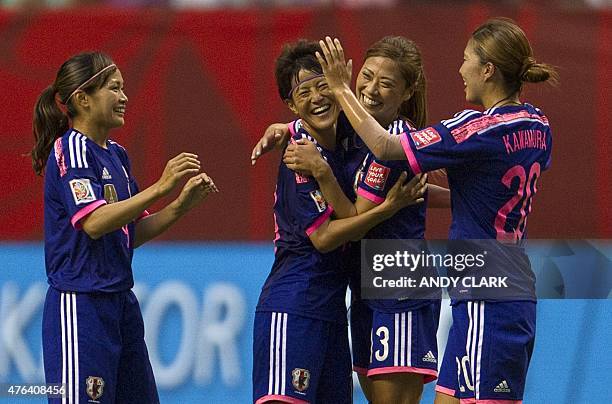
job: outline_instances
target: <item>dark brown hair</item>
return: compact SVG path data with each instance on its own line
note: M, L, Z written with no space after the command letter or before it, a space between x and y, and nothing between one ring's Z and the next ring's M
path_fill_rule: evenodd
M414 42L402 36L387 36L376 42L366 51L365 60L371 57L383 57L388 58L396 62L408 88L412 89L412 96L402 104L399 112L402 117L407 118L413 122L419 129L425 127L427 120L427 93L425 73L423 67L421 54L418 48Z
M100 52L86 52L74 56L64 62L58 71L54 82L41 93L35 105L33 117L33 131L35 142L31 154L33 168L37 175L42 175L50 152L55 140L69 129L69 120L77 114L73 104L74 100L70 95L80 86L86 83L81 89L88 94L102 87L109 77L116 71L116 67L109 68L90 82L86 82L97 73L114 62L110 57ZM65 104L65 112L61 107L57 104Z
M506 18L493 18L484 23L474 31L470 40L482 64L490 62L500 71L507 89L513 93L521 91L523 82L540 82L549 81L554 84L558 82L558 74L553 66L536 62L531 46L524 32L513 20Z
M285 44L279 56L276 61L275 74L276 81L280 97L283 101L289 99L293 81L299 82L298 76L301 69L313 72L318 74L322 74L322 68L316 57L315 53L318 52L322 53L320 46L317 42L301 39L296 42Z

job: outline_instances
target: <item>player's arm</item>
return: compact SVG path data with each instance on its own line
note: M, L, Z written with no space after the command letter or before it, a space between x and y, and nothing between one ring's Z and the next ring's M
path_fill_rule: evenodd
M189 179L176 199L160 211L146 216L136 223L135 238L134 244L136 248L161 234L177 221L181 217L200 203L211 193L219 192L212 179L203 172Z
M153 203L169 193L184 176L197 174L201 166L196 154L182 153L170 160L167 164L161 177L156 183L128 199L114 203L101 205L81 219L82 229L93 239L97 239L108 233L119 229L126 224L136 219Z
M436 185L432 184L428 184L428 199L427 204L428 208L451 208L450 193L449 189Z
M288 127L291 123L284 124L282 123L276 123L269 126L262 137L253 148L251 156L251 164L255 165L258 158L264 154L274 149L280 150L288 142L291 135L290 131Z
M328 36L325 41L319 41L324 55L317 53L317 57L323 69L329 87L338 101L352 126L378 160L403 160L407 158L403 150L399 137L390 135L362 106L350 88L352 61L345 62L343 50L338 39L333 41Z
M326 201L333 206L336 218L348 218L357 214L355 206L346 196L339 184L331 168L316 148L315 144L306 139L300 139L296 142L289 145L286 150L283 157L283 161L288 168L301 174L314 177Z
M329 252L349 241L361 239L370 229L393 216L397 211L411 204L424 202L422 196L426 189L426 175L413 178L410 182L406 182L407 174L403 172L396 183L389 192L384 202L362 214L348 218L331 220L328 218L311 233L309 235L311 241L317 250L324 252Z

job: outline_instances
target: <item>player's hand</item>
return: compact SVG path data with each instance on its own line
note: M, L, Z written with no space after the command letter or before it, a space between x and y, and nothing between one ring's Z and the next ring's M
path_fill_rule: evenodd
M183 177L197 174L200 170L200 162L196 154L184 152L168 161L162 175L156 184L159 193L163 196L167 195L179 182Z
M424 194L427 189L427 174L419 174L407 182L407 173L403 171L397 181L388 193L386 198L383 204L387 204L386 207L393 211L399 210L407 206L424 202Z
M252 151L251 160L251 164L255 165L258 158L262 155L276 148L281 148L289 141L290 133L286 124L276 123L269 126L262 137L255 146Z
M185 212L196 206L206 198L210 193L218 193L219 191L214 182L206 173L201 173L189 179L184 186L181 192L175 201L175 206L180 212Z
M283 161L289 169L295 171L304 176L311 176L318 178L326 172L329 166L322 156L315 143L312 142L307 139L299 139L294 143L290 144L287 148L283 156Z
M329 36L323 40L318 41L322 49L323 55L317 52L316 56L321 66L329 87L332 92L337 92L350 87L352 71L352 60L345 62L344 52L340 42L336 37L333 41Z

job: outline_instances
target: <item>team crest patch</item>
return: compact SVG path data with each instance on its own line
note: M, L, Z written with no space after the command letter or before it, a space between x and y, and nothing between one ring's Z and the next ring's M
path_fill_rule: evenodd
M323 196L319 190L314 190L316 191L311 191L310 194L311 197L315 203L319 212L323 212L326 210L327 206L326 202Z
M91 202L96 200L96 198L92 186L89 179L74 179L69 182L70 188L76 205Z
M375 189L380 190L384 189L385 184L391 170L391 169L387 167L376 162L372 162L372 164L370 165L364 181L366 185L370 187Z
M86 391L91 400L95 400L92 402L99 402L95 401L102 396L105 383L103 379L100 377L89 376L86 380Z
M104 187L104 198L108 205L109 204L117 202L118 202L118 196L115 188L113 184L105 184Z
M299 368L295 368L292 372L292 383L294 387L297 391L302 392L309 388L310 375L309 371L305 369Z
M427 128L420 131L414 132L410 134L417 150L431 145L440 142L442 139L439 133L433 128Z

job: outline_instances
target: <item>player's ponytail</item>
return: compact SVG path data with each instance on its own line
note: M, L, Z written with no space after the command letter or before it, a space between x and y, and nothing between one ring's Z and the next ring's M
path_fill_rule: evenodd
M558 74L553 66L536 62L531 46L523 30L513 21L507 18L493 18L484 23L474 31L470 40L477 55L482 63L492 63L500 73L508 92L515 93L521 91L523 82L529 82L533 83L549 81L552 85L558 83Z
M521 81L533 83L549 81L555 85L558 81L558 75L554 67L547 64L541 63L537 63L534 58L528 57L524 61L520 76Z
M75 100L73 96L79 91L90 93L102 87L110 75L116 71L116 67L110 57L100 52L86 52L74 56L63 63L58 72L55 81L41 93L35 105L33 117L33 131L35 142L31 154L33 168L37 175L42 175L49 155L55 140L68 130L71 119L78 113L74 104Z
M397 65L405 81L406 87L412 90L411 97L400 106L399 115L412 121L417 128L424 128L427 122L427 96L426 79L423 67L420 51L414 42L402 36L387 36L378 41L368 48L366 52L365 59L372 57L384 57L393 60Z
M54 85L50 85L41 93L37 101L34 109L33 124L33 131L35 142L31 155L33 168L37 175L42 175L51 149L56 138L62 135L69 127L68 116L61 110L57 104L56 97L57 92Z

